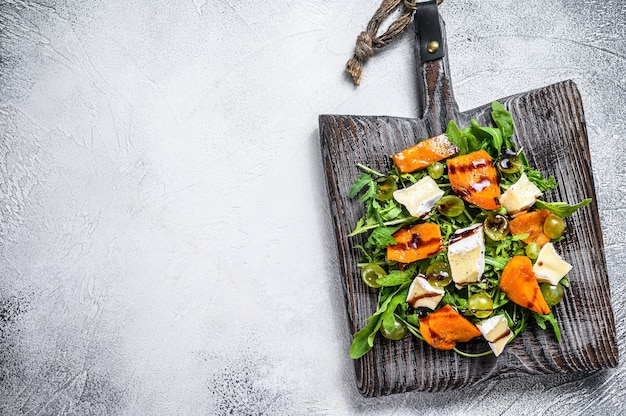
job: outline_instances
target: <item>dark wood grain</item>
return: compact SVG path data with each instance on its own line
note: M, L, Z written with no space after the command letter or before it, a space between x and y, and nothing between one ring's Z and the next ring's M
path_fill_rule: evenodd
M504 98L500 100L512 113L517 131L514 139L529 157L529 162L547 175L554 175L560 186L544 198L574 203L590 196L595 201L568 220L567 238L557 248L574 267L569 275L571 286L563 302L552 309L560 324L562 339L558 343L551 331L542 331L533 325L509 345L500 357L466 358L452 352L439 351L410 336L396 343L377 336L374 348L355 363L359 391L366 396L378 396L414 390L437 391L472 385L496 377L567 372L586 373L616 366L618 362L616 334L604 253L581 96L573 81L564 81L550 86ZM446 59L421 64L418 71L421 87L422 117L414 119L382 116L322 115L319 119L321 145L326 172L341 274L349 321L349 330L353 334L363 326L365 321L376 309L377 292L362 283L357 266L361 254L353 246L364 242L364 236L346 237L364 212L362 204L348 197L349 188L359 173L356 163L361 163L384 172L392 166L389 156L425 138L441 133L450 118L455 118L463 128L472 117L482 124L491 124L489 103L461 114L453 98ZM467 348L485 348L478 344Z

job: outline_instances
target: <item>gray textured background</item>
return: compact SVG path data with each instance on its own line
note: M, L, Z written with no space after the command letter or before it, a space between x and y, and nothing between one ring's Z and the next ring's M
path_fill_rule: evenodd
M626 373L622 367L581 378L562 376L497 380L472 388L442 393L412 393L374 399L364 399L356 392L347 329L318 140L318 113L416 115L413 38L409 33L367 63L361 87L354 88L342 71L356 38L378 5L378 1L208 0L81 0L1 1L0 6L0 409L1 415L420 414L540 415L619 414L625 406ZM621 0L510 0L494 1L446 0L440 10L447 24L449 56L456 98L462 111L504 96L572 78L583 95L612 293L620 350L624 353L625 215L626 4Z

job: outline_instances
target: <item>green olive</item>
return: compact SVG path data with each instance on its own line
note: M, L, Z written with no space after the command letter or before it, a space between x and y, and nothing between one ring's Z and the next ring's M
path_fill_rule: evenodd
M404 338L407 332L407 328L405 324L401 321L395 317L394 318L393 328L387 330L384 325L381 326L380 331L383 336L388 339L393 340L400 340Z
M493 309L493 299L483 292L473 294L469 297L467 302L468 308L475 316L482 319L488 317L492 313Z
M428 166L428 175L433 179L438 179L442 177L444 173L444 165L439 162L435 162Z
M563 299L564 295L564 289L561 284L553 285L549 283L540 283L540 289L543 296L545 300L549 307L551 307L559 303Z
M442 214L448 217L456 217L460 215L465 211L465 207L464 203L462 199L454 195L448 195L441 198L438 202L437 206L437 210Z
M497 161L496 165L501 172L507 174L511 174L519 172L521 169L523 164L521 159L516 152L510 149L505 149Z
M425 274L428 281L431 286L438 288L442 288L446 286L451 283L452 279L451 270L449 264L445 262L441 261L437 261L430 264L427 269Z
M527 257L533 260L538 258L541 248L538 243L537 243L533 241L528 244L525 248L525 253Z
M378 188L376 192L376 199L383 201L391 199L393 196L393 194L398 188L396 179L391 176L387 176L383 181L378 184Z
M552 239L558 238L562 236L565 230L566 226L565 221L560 217L552 213L551 212L546 219L543 225L543 231L545 235Z
M370 263L363 267L361 273L361 277L365 284L373 288L380 288L381 286L377 281L377 279L381 278L387 275L384 269L379 265L374 263Z
M504 215L495 212L491 212L487 217L484 222L484 232L491 240L496 241L500 241L504 240L509 233L509 223L507 219Z

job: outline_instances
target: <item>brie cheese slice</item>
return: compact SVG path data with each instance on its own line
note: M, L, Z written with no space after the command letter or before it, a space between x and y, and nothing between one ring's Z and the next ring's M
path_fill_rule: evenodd
M466 228L457 230L450 238L448 249L448 260L450 265L452 277L456 285L463 285L477 282L481 277L485 268L485 245L482 224L476 224Z
M531 207L542 194L539 188L535 184L530 181L525 173L523 173L520 178L503 193L500 198L500 202L505 208L509 214L514 214L527 209Z
M445 294L445 290L436 288L431 285L425 277L424 275L420 274L415 277L410 287L407 299L407 303L414 308L422 307L426 307L432 310L435 309Z
M499 356L508 342L513 337L513 333L508 326L508 323L504 315L497 315L475 324L487 341L495 356Z
M558 284L561 279L572 269L572 265L565 261L556 251L552 243L546 243L541 249L533 268L535 274L538 282L548 282L553 285Z
M406 188L394 191L393 196L395 200L405 206L409 212L413 217L422 218L428 215L435 206L438 201L445 193L430 176L426 176L414 184Z

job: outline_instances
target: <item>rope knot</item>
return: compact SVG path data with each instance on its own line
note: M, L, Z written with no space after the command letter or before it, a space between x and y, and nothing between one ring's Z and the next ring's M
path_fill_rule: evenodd
M358 35L353 56L348 61L346 65L346 70L351 77L355 85L359 85L362 71L364 63L374 55L374 48L381 48L385 46L392 40L397 37L403 32L410 22L415 9L409 1L408 5L406 0L383 0L381 4L367 26L367 29ZM397 19L390 25L384 33L377 35L379 29L382 22L397 8L403 8Z
M364 61L373 56L374 52L373 43L373 39L371 34L365 31L363 31L358 35L355 48L355 55L359 60Z

